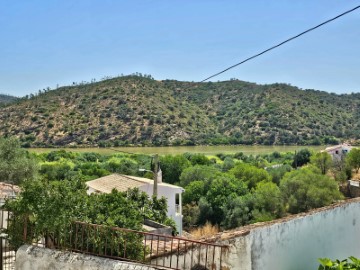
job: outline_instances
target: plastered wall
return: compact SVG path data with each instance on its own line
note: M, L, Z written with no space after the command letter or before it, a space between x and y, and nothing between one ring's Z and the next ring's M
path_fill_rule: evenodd
M216 243L228 245L230 249L222 256L222 270L234 269L237 270L316 270L319 264L317 259L321 257L328 257L334 259L344 259L350 256L360 257L360 201L359 198L328 207L316 210L311 212L293 216L275 221L243 227L233 231L219 234ZM180 258L181 265L181 269L191 269L188 264L191 260ZM189 257L190 250L184 256ZM214 269L219 269L218 263ZM207 268L212 269L208 263Z

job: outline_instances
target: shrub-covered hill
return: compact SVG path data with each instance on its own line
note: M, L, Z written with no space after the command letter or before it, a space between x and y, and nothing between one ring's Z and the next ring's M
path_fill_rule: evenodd
M284 84L260 85L236 80L220 82L197 83L183 82L169 80L161 81L135 76L125 76L94 83L61 88L39 94L28 99L24 99L0 109L0 135L14 135L20 138L24 146L87 146L156 145L230 144L314 144L334 142L338 139L360 139L360 94L340 95L311 90L304 91L292 86Z
M4 94L0 94L0 106L3 106L1 105L6 104L16 101L19 98L16 98L16 97Z

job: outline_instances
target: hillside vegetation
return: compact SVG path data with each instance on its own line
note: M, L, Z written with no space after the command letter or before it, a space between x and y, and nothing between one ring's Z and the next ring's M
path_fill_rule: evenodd
M149 145L239 144L308 144L335 143L339 140L360 139L360 94L339 95L313 90L304 90L285 84L260 85L236 80L220 82L197 83L183 82L171 80L157 81L147 77L135 76L125 76L87 84L62 87L56 90L47 90L37 95L21 99L0 109L0 135L7 136L16 135L24 146L98 146Z
M16 98L16 97L4 94L0 94L0 106L16 101L19 98Z

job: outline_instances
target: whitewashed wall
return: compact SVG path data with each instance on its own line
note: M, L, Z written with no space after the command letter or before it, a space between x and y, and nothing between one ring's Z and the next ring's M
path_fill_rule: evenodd
M334 206L319 209L310 213L298 215L268 223L253 225L241 228L237 232L235 231L222 234L216 243L230 245L229 250L223 256L222 270L234 269L237 270L316 270L319 264L317 259L323 257L328 257L332 259L344 259L350 256L360 257L360 199L356 198L344 203ZM191 269L187 263L191 261L180 257L181 269ZM188 257L189 253L184 255Z
M250 234L246 237L248 249L250 247L251 266L243 269L293 270L316 269L319 264L317 260L320 257L328 257L334 259L343 259L352 256L360 257L360 202L356 200L351 203L344 204L335 208L319 212L306 216L297 218L284 222L251 230ZM237 250L238 255L243 254L242 250Z

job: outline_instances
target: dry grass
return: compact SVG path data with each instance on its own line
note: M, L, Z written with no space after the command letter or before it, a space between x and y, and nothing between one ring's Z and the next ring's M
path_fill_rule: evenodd
M354 170L353 173L352 179L355 180L360 180L360 169L358 173L357 174Z
M219 231L219 230L218 226L213 225L209 222L207 222L204 226L200 227L197 228L190 231L191 237L193 239L209 238L210 237L218 233Z

